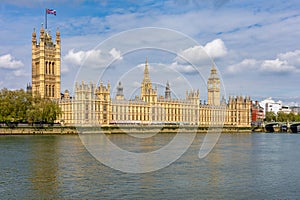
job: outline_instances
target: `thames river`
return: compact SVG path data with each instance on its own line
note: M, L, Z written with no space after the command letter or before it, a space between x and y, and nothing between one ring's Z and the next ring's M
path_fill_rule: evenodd
M203 159L198 158L199 149L204 137L204 134L198 134L193 143L185 154L169 166L154 172L138 174L125 173L110 168L97 161L85 148L82 144L78 135L38 136L0 136L0 199L142 199L271 199L300 199L300 134L279 134L255 133L253 134L222 134L213 150ZM144 147L140 142L128 142L128 135L109 135L111 141L125 149L132 149L135 145ZM173 134L159 134L149 139L152 149L159 149L162 141L168 142L173 139Z

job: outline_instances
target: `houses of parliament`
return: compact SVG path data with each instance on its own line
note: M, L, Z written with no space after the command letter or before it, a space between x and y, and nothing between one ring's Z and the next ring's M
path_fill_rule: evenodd
M109 81L106 85L102 82L98 85L83 82L75 84L74 93L72 98L67 89L63 94L60 89L61 79L61 42L59 29L56 32L56 37L54 41L50 34L42 26L40 30L40 36L38 41L35 29L32 34L32 95L39 95L43 98L48 98L58 103L62 111L58 121L62 124L68 126L88 126L95 125L108 126L118 124L180 124L193 125L207 127L212 125L221 123L226 126L241 127L250 127L251 123L251 101L249 97L229 97L228 101L220 97L220 80L216 68L212 66L209 77L207 81L207 102L202 104L200 100L200 91L187 91L185 99L178 99L172 98L170 85L167 81L165 88L164 96L159 96L157 89L153 87L150 76L148 62L146 59L141 86L140 96L130 100L126 100L123 93L123 87L121 82L118 83L116 96L111 96L111 87Z

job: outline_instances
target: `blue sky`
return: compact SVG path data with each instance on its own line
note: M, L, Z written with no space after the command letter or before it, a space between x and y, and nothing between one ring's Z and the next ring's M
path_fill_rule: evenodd
M9 0L2 0L0 16L0 80L0 88L6 87L12 89L25 88L26 84L31 81L31 35L34 27L38 32L44 20L45 8L54 8L57 12L56 16L48 15L48 27L53 35L59 26L62 40L62 90L68 89L72 90L74 82L78 77L80 66L85 62L91 66L95 64L94 70L103 70L103 63L112 59L116 60L102 78L105 83L109 80L114 84L123 76L122 82L126 82L125 92L132 93L141 81L140 74L145 57L149 56L151 78L158 83L158 88L162 87L161 93L163 94L163 85L168 79L175 94L180 97L185 95L184 84L179 81L191 80L193 89L201 88L200 97L205 100L205 89L200 80L197 88L197 77L191 66L178 60L178 54L184 55L196 65L200 65L198 47L204 48L213 59L218 68L223 81L226 95L249 95L254 100L261 100L268 97L272 97L276 100L281 100L288 104L300 103L299 77L300 73L300 3L295 0L288 1L276 0L272 1L204 0L180 0L152 1L125 0L121 1L113 0L93 0L89 1L77 0ZM105 51L101 45L110 38L125 31L145 27L154 27L177 31L195 40L199 45L179 48L172 55L157 51L142 50L134 53L124 54L116 42ZM170 74L166 66L170 66L174 73ZM178 41L174 39L171 45L176 46ZM136 34L137 41L142 42Z

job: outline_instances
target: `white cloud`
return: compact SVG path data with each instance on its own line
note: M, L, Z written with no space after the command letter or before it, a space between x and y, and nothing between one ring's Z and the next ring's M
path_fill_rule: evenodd
M229 73L236 73L244 71L251 69L256 69L254 68L258 69L259 62L254 59L245 59L239 63L232 65L229 66L227 70L228 70Z
M102 42L110 36L125 30L146 26L168 28L181 31L202 44L206 51L210 52L214 58L223 58L215 61L222 71L222 66L230 66L226 69L232 73L245 73L235 77L231 76L228 82L232 83L232 91L238 90L242 81L249 81L242 91L243 94L251 87L252 83L257 83L257 73L283 73L279 69L284 68L286 72L292 69L286 66L299 68L299 50L293 51L299 47L298 35L300 30L299 21L299 6L294 2L285 2L289 5L283 7L277 2L271 4L265 3L258 5L256 1L246 5L231 1L230 6L215 10L201 4L187 6L187 1L177 2L172 8L167 0L160 9L150 9L149 5L137 7L133 12L125 3L117 6L129 12L120 12L115 10L110 12L111 6L107 7L108 14L99 17L91 16L87 13L81 13L77 16L64 16L50 17L52 27L59 27L62 31L62 55L68 56L62 59L62 73L69 72L62 85L73 81L72 74L82 63L88 50L92 49L98 42ZM24 49L30 50L30 45L27 37L21 37L25 32L29 36L34 26L40 27L40 18L39 14L16 18L16 14L8 9L1 14L6 17L1 20L1 25L6 28L1 33L1 43L0 52L10 53L23 61L29 73L31 59L30 54L20 53ZM179 62L173 63L175 69L187 72L192 71L191 66ZM299 84L298 78L287 81L286 89ZM115 47L125 53L118 45L112 45L108 50L108 56L118 56L111 49ZM226 42L226 47L213 50L218 44L223 47L219 40L212 40L217 36ZM18 5L24 5L29 0L5 0L5 2L13 2ZM29 44L28 48L12 47L11 41L18 41L18 45ZM270 88L274 87L273 84L265 84L265 92L270 94ZM16 26L25 28L21 33L14 31ZM271 76L263 79L266 83L273 81ZM3 86L8 87L9 82L5 81ZM15 68L9 73L13 76L13 71L20 68ZM179 46L173 42L168 42L168 46L172 44ZM12 81L11 86L20 81ZM9 17L9 13L13 13L13 17ZM28 20L32 25L28 27ZM211 41L205 45L204 41ZM265 62L268 58L272 62ZM291 51L286 53L278 54L286 51ZM23 76L21 82L25 83ZM195 51L201 46L196 46ZM197 62L198 57L193 57ZM92 13L90 9L85 9ZM249 73L249 69L254 72ZM186 47L181 49L185 51ZM7 73L6 69L2 70ZM153 62L161 62L156 60Z
M231 65L227 68L227 72L233 74L246 72L250 70L259 72L268 73L293 73L291 72L299 73L300 71L297 67L298 65L298 68L300 64L300 60L299 58L300 54L300 50L295 50L297 51L282 53L278 54L276 58L274 59L263 60L249 59L245 59L242 61L236 64Z
M181 73L191 74L197 72L197 70L191 65L185 64L187 65L179 64L179 63L175 61L176 62L174 62L169 66L170 68L171 69Z
M81 66L83 66L89 68L104 68L114 60L117 59L122 59L121 54L121 52L114 48L112 48L108 53L100 50L94 50L96 49L85 51L77 51L77 52L73 49L69 50L67 54L63 56L62 63L63 61L62 68L62 73L67 72L72 68L77 68Z
M114 58L112 59L118 59L122 60L123 59L121 55L121 52L117 50L114 48L112 49L111 49L110 53L109 51L110 55Z
M17 69L24 66L24 65L21 61L17 60L10 55L12 54L5 54L7 55L0 56L0 68L5 69Z
M176 58L175 59L177 62L182 63L190 62L191 63L198 63L202 61L203 59L207 58L207 55L202 46L196 46L189 48L182 51L178 53Z
M279 54L278 57L280 60L284 60L288 62L289 64L297 66L300 66L300 50L294 50L296 51L292 51L284 53Z
M291 72L295 70L296 68L294 66L288 65L290 64L286 61L279 60L279 58L274 59L276 60L266 60L262 62L260 70L262 71L271 72L277 72L275 73L282 72Z
M156 76L162 76L162 78L166 78L175 74L192 74L198 71L197 70L194 66L193 66L189 64L181 64L176 61L175 62L169 63L150 63L148 67L150 73ZM140 64L136 67L142 70L144 70L145 65L144 64Z
M184 63L189 62L196 65L203 64L201 63L206 62L211 59L210 58L214 59L224 57L227 53L227 49L224 43L221 39L216 39L206 44L204 47L200 45L194 46L184 50L180 51L175 59L177 62Z
M64 61L65 61L71 64L76 65L81 65L83 60L84 59L86 55L84 54L87 54L83 51L74 52L74 49L72 49L63 57Z
M216 39L208 43L204 46L204 49L209 56L215 59L215 58L219 58L225 56L227 53L227 49L224 43L221 39Z

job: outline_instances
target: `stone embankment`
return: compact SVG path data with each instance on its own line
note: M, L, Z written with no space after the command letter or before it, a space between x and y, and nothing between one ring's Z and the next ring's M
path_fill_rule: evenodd
M12 128L4 127L6 128L1 127L0 130L0 135L64 135L73 134L77 134L77 130L75 128L71 127L62 127L44 128L34 128L30 127L16 128Z
M106 126L104 127L83 127L79 128L73 127L0 127L0 135L65 135L83 133L97 133L102 132L106 134L115 134L138 133L179 133L177 132L186 133L200 133L215 132L207 127L179 126L166 126L168 127L163 126L157 127L159 126L147 126L143 127L129 126L119 127L121 126ZM225 127L221 128L214 129L218 132L227 133L251 133L251 128L247 127Z

